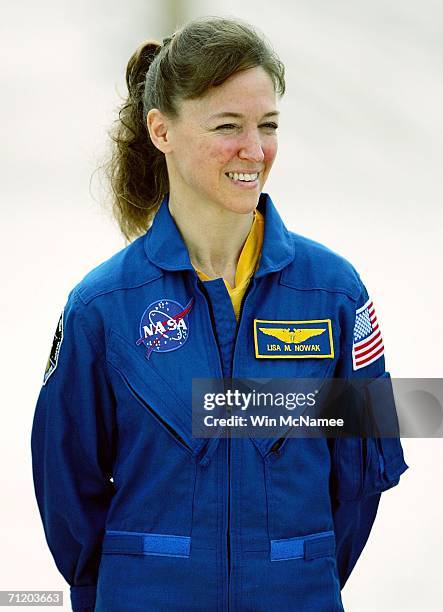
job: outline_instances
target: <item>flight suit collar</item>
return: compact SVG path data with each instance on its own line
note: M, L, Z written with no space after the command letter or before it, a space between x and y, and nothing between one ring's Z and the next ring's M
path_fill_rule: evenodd
M188 270L194 271L187 248L175 222L170 213L168 205L170 194L166 194L154 218L153 224L145 236L145 251L149 260L161 269L173 271ZM265 216L265 226L262 252L258 269L255 276L257 278L282 269L294 259L294 245L289 233L268 194L261 193L257 209Z

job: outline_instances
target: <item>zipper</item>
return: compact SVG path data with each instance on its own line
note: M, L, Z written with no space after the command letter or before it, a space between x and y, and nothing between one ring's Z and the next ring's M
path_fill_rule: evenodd
M227 441L228 451L228 499L227 503L228 509L227 547L228 558L229 578L229 584L231 577L231 552L230 523L231 501L232 497L231 486L231 436L229 430L229 436ZM233 378L234 372L234 359L243 310L246 299L255 284L255 278L252 276L241 301L238 319L235 332L231 362L231 378ZM229 587L228 592L228 612L231 610L231 590Z
M274 454L277 455L280 453L280 449L286 439L285 437L281 437L273 444L269 452Z
M231 553L230 530L231 499L232 498L231 491L231 441L230 432L228 429L227 448L227 466L228 476L227 499L227 529L226 538L227 554L228 576L228 612L231 608L231 590L230 586L231 576Z
M227 439L227 469L228 475L227 498L227 523L226 540L227 562L227 598L228 612L231 610L230 602L230 580L231 568L230 533L230 489L231 485L230 472L230 436ZM210 308L211 301L207 293L203 283L195 273L196 283L196 289L200 294L204 300L211 325L219 359L219 367L221 378L223 378L223 370L220 350L213 313L211 306Z
M231 610L231 590L230 586L231 574L231 541L230 532L231 510L231 501L232 497L231 488L231 437L230 432L228 429L227 446L227 469L228 475L227 498L227 522L226 543L228 574L228 612ZM237 323L235 332L231 362L231 379L233 373L234 359L239 329L243 310L246 299L255 284L255 278L252 277L244 294L241 301ZM207 296L203 283L197 278L197 287L199 291L205 298L207 308L210 318L214 336L216 340L217 345L221 371L223 376L223 371L221 361L220 349L218 344L216 330L211 310L209 309L210 300Z
M233 348L231 364L231 370L232 376L234 373L234 362L239 329L240 328L241 320L245 302L248 296L252 290L255 285L256 281L254 277L252 277L244 294L241 302L239 311L239 315L236 328Z

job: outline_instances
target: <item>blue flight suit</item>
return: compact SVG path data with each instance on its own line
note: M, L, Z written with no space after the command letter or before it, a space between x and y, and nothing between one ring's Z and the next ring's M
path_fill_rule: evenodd
M262 192L258 207L266 219L261 261L244 298L238 324L222 278L201 283L190 262L188 252L168 208L166 195L149 231L89 273L70 293L57 330L35 413L32 434L33 469L36 495L49 547L60 572L70 584L73 610L108 612L181 610L186 611L271 611L331 612L343 610L340 592L363 549L375 517L381 492L397 484L406 467L399 439L323 438L194 438L191 427L192 378L387 377L383 356L353 371L352 350L356 314L369 297L358 275L348 262L325 247L287 230L269 196ZM256 358L253 333L254 320L331 320L334 358ZM176 335L163 333L145 343L142 336L152 334L156 313L169 308L170 321L186 321ZM377 394L368 389L368 397L376 402Z

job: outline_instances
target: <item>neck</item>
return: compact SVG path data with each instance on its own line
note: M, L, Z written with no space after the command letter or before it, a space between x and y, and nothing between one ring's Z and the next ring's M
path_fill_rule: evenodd
M190 205L184 200L179 202L171 193L169 199L169 210L180 232L187 247L192 265L212 278L225 278L231 286L235 287L235 274L239 257L252 225L253 219L253 211L241 214L222 208L209 205L200 205L194 202Z

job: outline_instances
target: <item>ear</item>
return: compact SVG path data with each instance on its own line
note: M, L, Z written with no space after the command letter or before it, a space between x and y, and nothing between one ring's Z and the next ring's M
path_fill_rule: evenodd
M147 126L152 143L163 153L169 153L171 150L171 146L169 140L168 127L169 129L169 123L167 118L159 109L153 108L148 112L146 122L147 120Z

